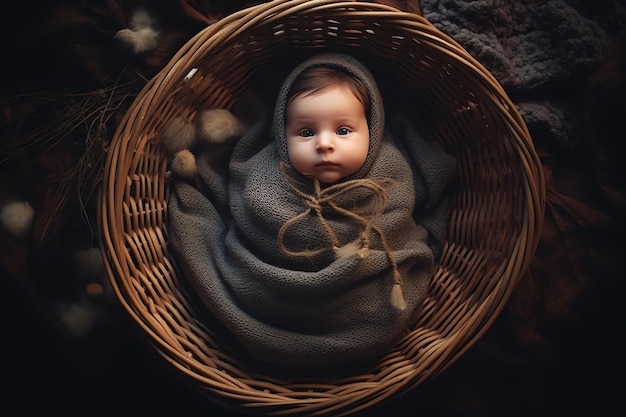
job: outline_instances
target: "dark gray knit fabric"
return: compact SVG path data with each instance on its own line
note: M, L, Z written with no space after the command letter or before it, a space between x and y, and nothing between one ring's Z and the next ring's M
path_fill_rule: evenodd
M343 54L322 54L305 61L287 77L279 93L273 118L261 117L235 145L227 160L215 157L211 150L196 154L199 176L192 182L174 179L170 201L170 236L178 264L209 310L235 337L256 360L298 373L332 375L370 364L391 348L419 315L421 304L434 271L437 250L445 233L445 219L439 207L454 170L453 159L428 143L409 127L403 130L402 145L385 128L383 104L374 78L357 60ZM306 211L307 207L300 196L294 193L292 186L308 194L315 193L312 181L291 169L286 177L280 170L280 162L288 163L285 138L285 98L296 75L306 67L319 64L337 65L360 77L370 90L373 99L370 117L370 151L362 168L344 182L357 178L381 179L387 194L387 206L377 221L367 256L336 257L329 235L313 213L297 220L286 233L283 243L291 250L320 250L314 255L304 257L287 254L278 246L277 231L288 221ZM333 198L336 204L367 216L376 202L370 188L359 186ZM363 226L331 210L324 210L324 217L343 246L358 239L363 232ZM393 281L390 257L396 260L407 305L403 311L390 303ZM417 214L424 208L423 219Z
M455 39L474 57L486 67L502 85L518 108L528 127L535 142L543 146L548 145L552 148L567 151L580 146L584 130L584 120L579 108L581 89L591 72L600 62L612 37L624 32L626 28L626 2L622 0L604 0L595 2L579 0L420 0L420 6L425 17L438 28Z

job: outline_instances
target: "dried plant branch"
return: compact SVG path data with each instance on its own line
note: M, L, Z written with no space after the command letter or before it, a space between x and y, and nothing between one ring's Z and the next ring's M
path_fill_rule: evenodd
M140 89L136 82L120 83L119 79L103 88L66 92L42 91L1 99L0 106L3 110L3 117L0 123L3 139L0 145L0 165L28 151L29 160L35 161L61 144L69 144L80 153L74 164L56 177L49 179L48 185L54 190L47 204L45 217L40 221L35 233L36 240L42 241L61 224L74 215L79 215L93 236L96 228L87 206L102 180L102 170L107 149L116 125L116 116L120 116ZM65 210L70 202L75 205Z

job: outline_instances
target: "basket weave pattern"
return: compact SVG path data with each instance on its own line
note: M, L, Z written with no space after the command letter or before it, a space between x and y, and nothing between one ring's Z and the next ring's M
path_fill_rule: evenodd
M420 16L375 3L294 0L268 2L235 13L204 29L182 47L166 67L144 87L120 124L108 152L99 207L101 247L117 297L163 358L214 401L232 408L265 415L316 414L349 414L426 383L451 365L484 334L503 307L534 254L543 220L545 187L540 164L524 122L496 80L458 44ZM326 48L369 57L374 70L388 74L427 105L437 139L458 161L458 178L449 213L449 234L419 324L367 373L331 381L287 381L253 372L229 353L220 330L206 325L170 258L167 233L168 159L158 142L158 133L174 116L193 118L200 108L230 108L250 83L253 75L295 50Z

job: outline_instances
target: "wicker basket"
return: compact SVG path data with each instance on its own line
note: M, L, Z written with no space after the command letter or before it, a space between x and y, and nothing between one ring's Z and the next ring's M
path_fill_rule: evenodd
M101 247L117 297L163 358L213 401L242 412L267 415L320 414L347 415L394 396L400 395L434 378L450 366L482 336L501 311L536 250L542 224L546 193L541 167L526 126L511 101L493 76L458 44L420 16L375 3L357 2L278 0L243 9L204 29L182 47L166 67L145 86L119 125L108 152L99 207ZM449 235L424 307L422 319L371 371L339 380L307 382L282 380L272 375L254 373L224 348L223 330L208 326L170 256L168 245L168 158L155 139L164 125L175 116L193 117L199 108L230 108L259 71L266 71L294 54L313 48L325 48L364 56L375 72L384 72L427 106L437 140L458 160L458 176L449 214Z

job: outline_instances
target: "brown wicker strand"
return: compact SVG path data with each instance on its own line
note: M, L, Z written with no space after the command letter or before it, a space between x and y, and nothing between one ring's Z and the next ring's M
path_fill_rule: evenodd
M457 43L419 15L400 11L388 6L371 2L319 0L277 0L259 4L220 19L192 37L141 91L121 121L108 150L98 208L101 248L115 296L166 363L209 399L228 408L259 415L348 415L414 389L443 373L486 332L506 304L518 280L527 269L538 243L543 220L546 189L540 162L523 119L495 78ZM356 54L377 74L389 76L426 111L435 139L457 159L456 185L450 196L448 236L418 322L402 340L366 372L332 380L292 380L260 370L239 355L232 339L193 297L168 248L169 159L158 142L161 129L176 116L192 121L202 108L231 108L250 86L254 87L280 61L323 49Z

